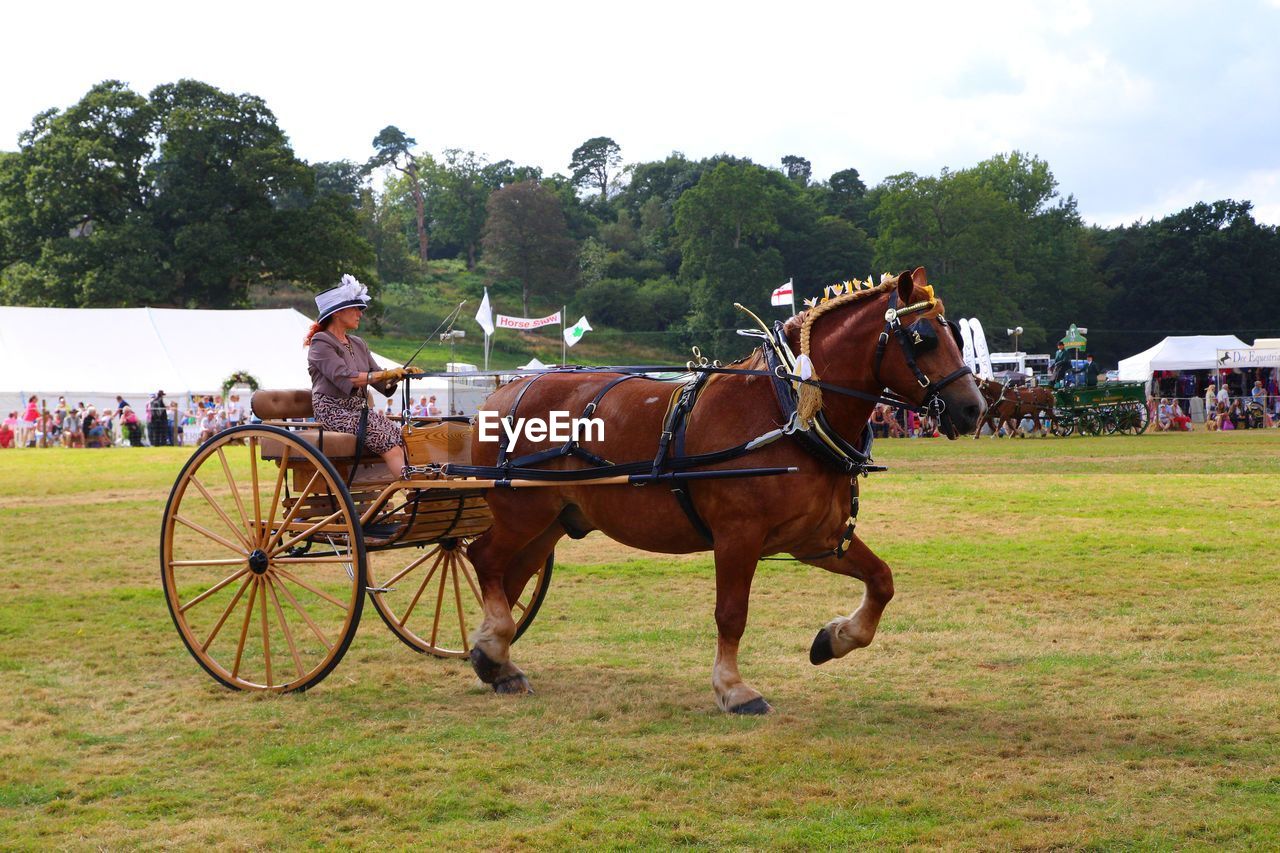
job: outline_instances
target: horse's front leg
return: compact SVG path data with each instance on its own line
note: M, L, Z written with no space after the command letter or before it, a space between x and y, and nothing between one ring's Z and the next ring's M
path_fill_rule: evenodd
M873 639L884 609L894 594L893 579L890 567L870 550L856 534L841 558L831 557L803 561L835 573L858 578L865 583L864 595L858 608L849 616L835 618L818 632L811 645L810 660L815 665L843 656L855 649L869 645Z
M495 693L526 694L533 692L527 677L510 659L510 647L515 635L516 626L512 614L508 588L514 588L518 593L536 569L543 564L563 531L556 525L551 525L542 533L530 539L513 531L500 531L497 524L470 546L468 554L475 568L483 599L484 620L471 637L470 662L481 681L492 686Z
M718 638L712 681L718 707L727 712L741 714L767 714L773 709L760 693L742 680L737 661L739 643L746 626L750 589L760 552L759 541L744 547L742 541L721 535L720 541L733 543L715 546L716 588L716 604L715 615L718 631Z

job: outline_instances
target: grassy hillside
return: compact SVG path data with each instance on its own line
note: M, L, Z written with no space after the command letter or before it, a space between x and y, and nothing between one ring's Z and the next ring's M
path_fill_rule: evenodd
M386 283L361 333L376 352L399 361L405 361L462 300L466 302L454 327L466 331L466 338L455 343L452 358L450 347L437 339L428 343L414 363L427 369L440 369L451 360L483 365L483 332L474 319L482 298L486 278L479 272L468 272L461 261L431 261L420 283ZM593 322L593 330L568 352L571 364L621 364L682 363L690 357L676 332L632 332L598 326ZM491 368L517 367L536 357L545 363L560 363L562 346L560 326L544 328L540 334L499 331L494 337L490 360ZM293 307L309 316L315 317L313 294L299 289L281 286L273 290L257 289L252 296L255 308ZM521 314L519 292L506 284L490 284L490 297L496 313ZM530 309L535 316L547 316L561 306L536 302ZM569 304L569 323L575 322L582 313Z

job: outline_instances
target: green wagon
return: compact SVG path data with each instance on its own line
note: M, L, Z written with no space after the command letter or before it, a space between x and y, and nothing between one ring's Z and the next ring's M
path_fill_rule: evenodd
M1109 435L1119 432L1136 436L1146 431L1149 422L1149 413L1146 400L1146 385L1142 382L1108 382L1092 387L1074 386L1054 390L1055 404L1053 416L1053 432L1064 437L1076 433L1083 435Z

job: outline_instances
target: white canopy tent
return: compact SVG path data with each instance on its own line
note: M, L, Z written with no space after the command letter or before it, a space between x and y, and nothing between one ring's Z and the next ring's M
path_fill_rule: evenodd
M221 393L222 383L235 372L247 372L264 388L310 388L303 341L312 321L294 309L224 311L138 308L134 309L67 309L0 306L0 406L6 412L21 408L32 393L53 407L58 396L65 396L72 406L81 402L112 410L117 394L139 410L157 390L165 390L167 399L185 405L185 396ZM374 353L375 360L384 367L397 366L392 361Z
M1194 336L1167 337L1155 346L1119 362L1119 379L1125 381L1150 381L1154 371L1175 370L1212 370L1218 366L1218 350L1247 348L1246 344L1235 335L1198 335Z

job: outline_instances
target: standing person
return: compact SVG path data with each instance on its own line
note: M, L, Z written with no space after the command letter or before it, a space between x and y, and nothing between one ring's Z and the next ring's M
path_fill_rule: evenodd
M426 416L431 417L440 417L442 413L437 403L437 399L435 395L431 395L427 401L426 412Z
M1059 342L1052 362L1053 378L1052 382L1056 385L1065 381L1066 376L1069 365L1069 361L1067 352L1063 343Z
M26 407L21 420L18 435L17 446L23 448L27 447L35 432L37 423L40 418L36 395L32 394L28 399Z
M1089 353L1086 357L1087 361L1085 371L1086 386L1091 388L1097 386L1098 382L1098 378L1101 371L1099 366L1095 362L1093 354Z
M380 370L362 339L352 334L358 327L369 300L367 288L350 275L344 275L340 285L317 295L315 299L319 316L307 334L303 344L308 348L308 368L312 381L313 408L317 419L325 429L364 435L365 448L382 457L394 478L404 477L405 457L402 434L398 426L367 404L368 387L372 386L388 397L393 396L397 382L408 374L421 372L418 368Z
M168 425L167 406L162 389L149 401L148 418L148 439L152 447L164 446L167 444L168 432Z
M235 427L243 423L244 419L244 410L241 404L239 395L234 394L230 396L226 406L227 422L228 427Z
M1224 379L1220 387L1217 392L1216 401L1219 412L1225 413L1230 408L1230 394L1227 380Z
M126 404L120 415L122 430L127 439L128 445L135 447L143 446L143 430L139 419L131 406Z

